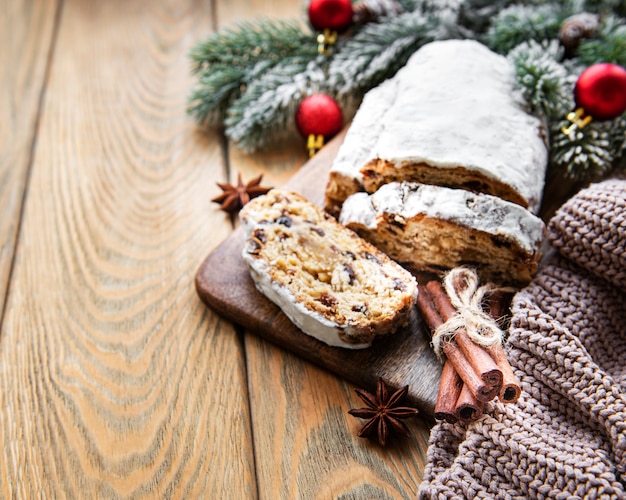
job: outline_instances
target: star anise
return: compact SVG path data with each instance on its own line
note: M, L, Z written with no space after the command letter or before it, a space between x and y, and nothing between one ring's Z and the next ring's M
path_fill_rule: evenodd
M418 409L399 405L408 393L408 385L395 391L391 394L383 379L378 378L376 396L362 389L355 389L356 394L367 404L366 408L351 409L348 413L354 416L368 420L358 433L358 437L371 437L375 432L381 446L386 446L390 434L395 432L409 438L410 433L406 425L399 420L413 417L418 414Z
M262 187L260 185L263 175L261 174L250 181L246 184L243 183L240 172L238 175L237 185L226 183L216 183L222 189L223 193L212 199L213 202L222 204L220 209L231 214L236 213L246 204L252 199L268 192L271 188Z

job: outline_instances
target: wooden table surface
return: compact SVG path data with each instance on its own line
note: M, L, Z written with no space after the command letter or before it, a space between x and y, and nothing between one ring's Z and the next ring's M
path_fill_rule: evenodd
M362 406L352 385L238 328L204 306L194 290L194 275L203 258L234 230L230 219L209 200L220 192L215 182L264 173L265 185L276 186L287 180L307 159L303 143L295 141L270 152L246 155L216 131L201 131L185 111L192 80L188 54L193 45L215 30L260 17L304 18L303 4L295 0L0 0L0 427L0 497L5 498L400 498L415 497L423 472L430 423L418 418L409 424L413 438L384 449L356 436L362 422L346 413L350 408Z

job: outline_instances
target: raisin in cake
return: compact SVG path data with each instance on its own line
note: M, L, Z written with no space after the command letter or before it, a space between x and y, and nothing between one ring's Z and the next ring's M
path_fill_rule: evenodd
M417 296L417 284L413 276L374 247L338 223L319 208L298 194L276 189L251 201L239 212L247 238L243 256L257 289L273 302L304 332L330 345L351 348L368 347L376 336L392 333L407 322Z
M541 244L546 230L543 221L520 206L491 195L474 193L464 190L424 184L403 182L385 184L373 194L357 193L348 198L343 205L339 221L355 231L397 261L422 270L440 270L462 265L475 267L482 280L511 285L523 285L529 282L539 263Z
M511 62L477 42L469 40L450 40L433 42L419 49L396 75L367 93L355 116L331 169L326 192L325 209L336 217L344 200L357 191L373 192L385 183L405 180L460 188L491 194L524 206L536 213L540 204L547 162L547 150L540 121L523 110L523 101L515 88L514 68Z

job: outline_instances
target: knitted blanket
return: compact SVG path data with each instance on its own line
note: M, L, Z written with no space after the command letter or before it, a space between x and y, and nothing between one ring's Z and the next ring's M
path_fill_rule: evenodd
M555 252L542 267L531 284L514 296L507 349L508 357L522 385L523 395L516 404L491 403L485 415L470 425L439 422L431 432L425 477L419 491L419 498L486 498L490 499L567 498L626 498L626 181L615 179L592 185L583 190L563 205L548 224L548 238Z

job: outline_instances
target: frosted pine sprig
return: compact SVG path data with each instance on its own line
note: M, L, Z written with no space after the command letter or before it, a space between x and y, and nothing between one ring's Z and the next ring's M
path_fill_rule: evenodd
M361 94L394 74L418 48L434 39L437 25L435 18L416 11L404 13L388 19L383 23L373 23L364 27L360 32L340 45L339 49L329 65L329 85L334 88L339 96L354 92Z
M574 78L558 61L562 58L562 51L557 42L553 42L541 44L530 40L519 45L509 53L508 58L513 62L516 72L517 81L524 97L533 113L548 118L556 118L561 117L571 109L573 102L572 93Z
M612 170L615 158L611 151L611 133L600 123L591 123L583 129L578 129L569 136L561 132L561 127L569 125L565 120L556 124L552 129L551 154L552 167L564 172L568 177L579 178L599 179Z
M244 151L248 152L260 149L273 142L295 135L295 124L293 120L298 104L310 93L317 92L325 86L325 73L317 61L309 61L305 59L293 58L275 66L249 85L244 94L232 103L225 121L227 136L238 144Z
M536 42L540 42L556 38L562 21L569 15L570 11L556 3L541 5L513 5L504 9L495 17L486 35L486 44L492 49L505 54L521 43L532 40Z
M199 123L206 125L221 125L225 120L230 106L240 97L247 87L266 72L288 59L313 60L317 55L317 47L314 41L315 35L303 29L299 23L273 20L261 20L253 23L241 23L236 30L230 29L215 33L194 47L190 54L192 65L192 72L199 78L190 95L188 110Z

